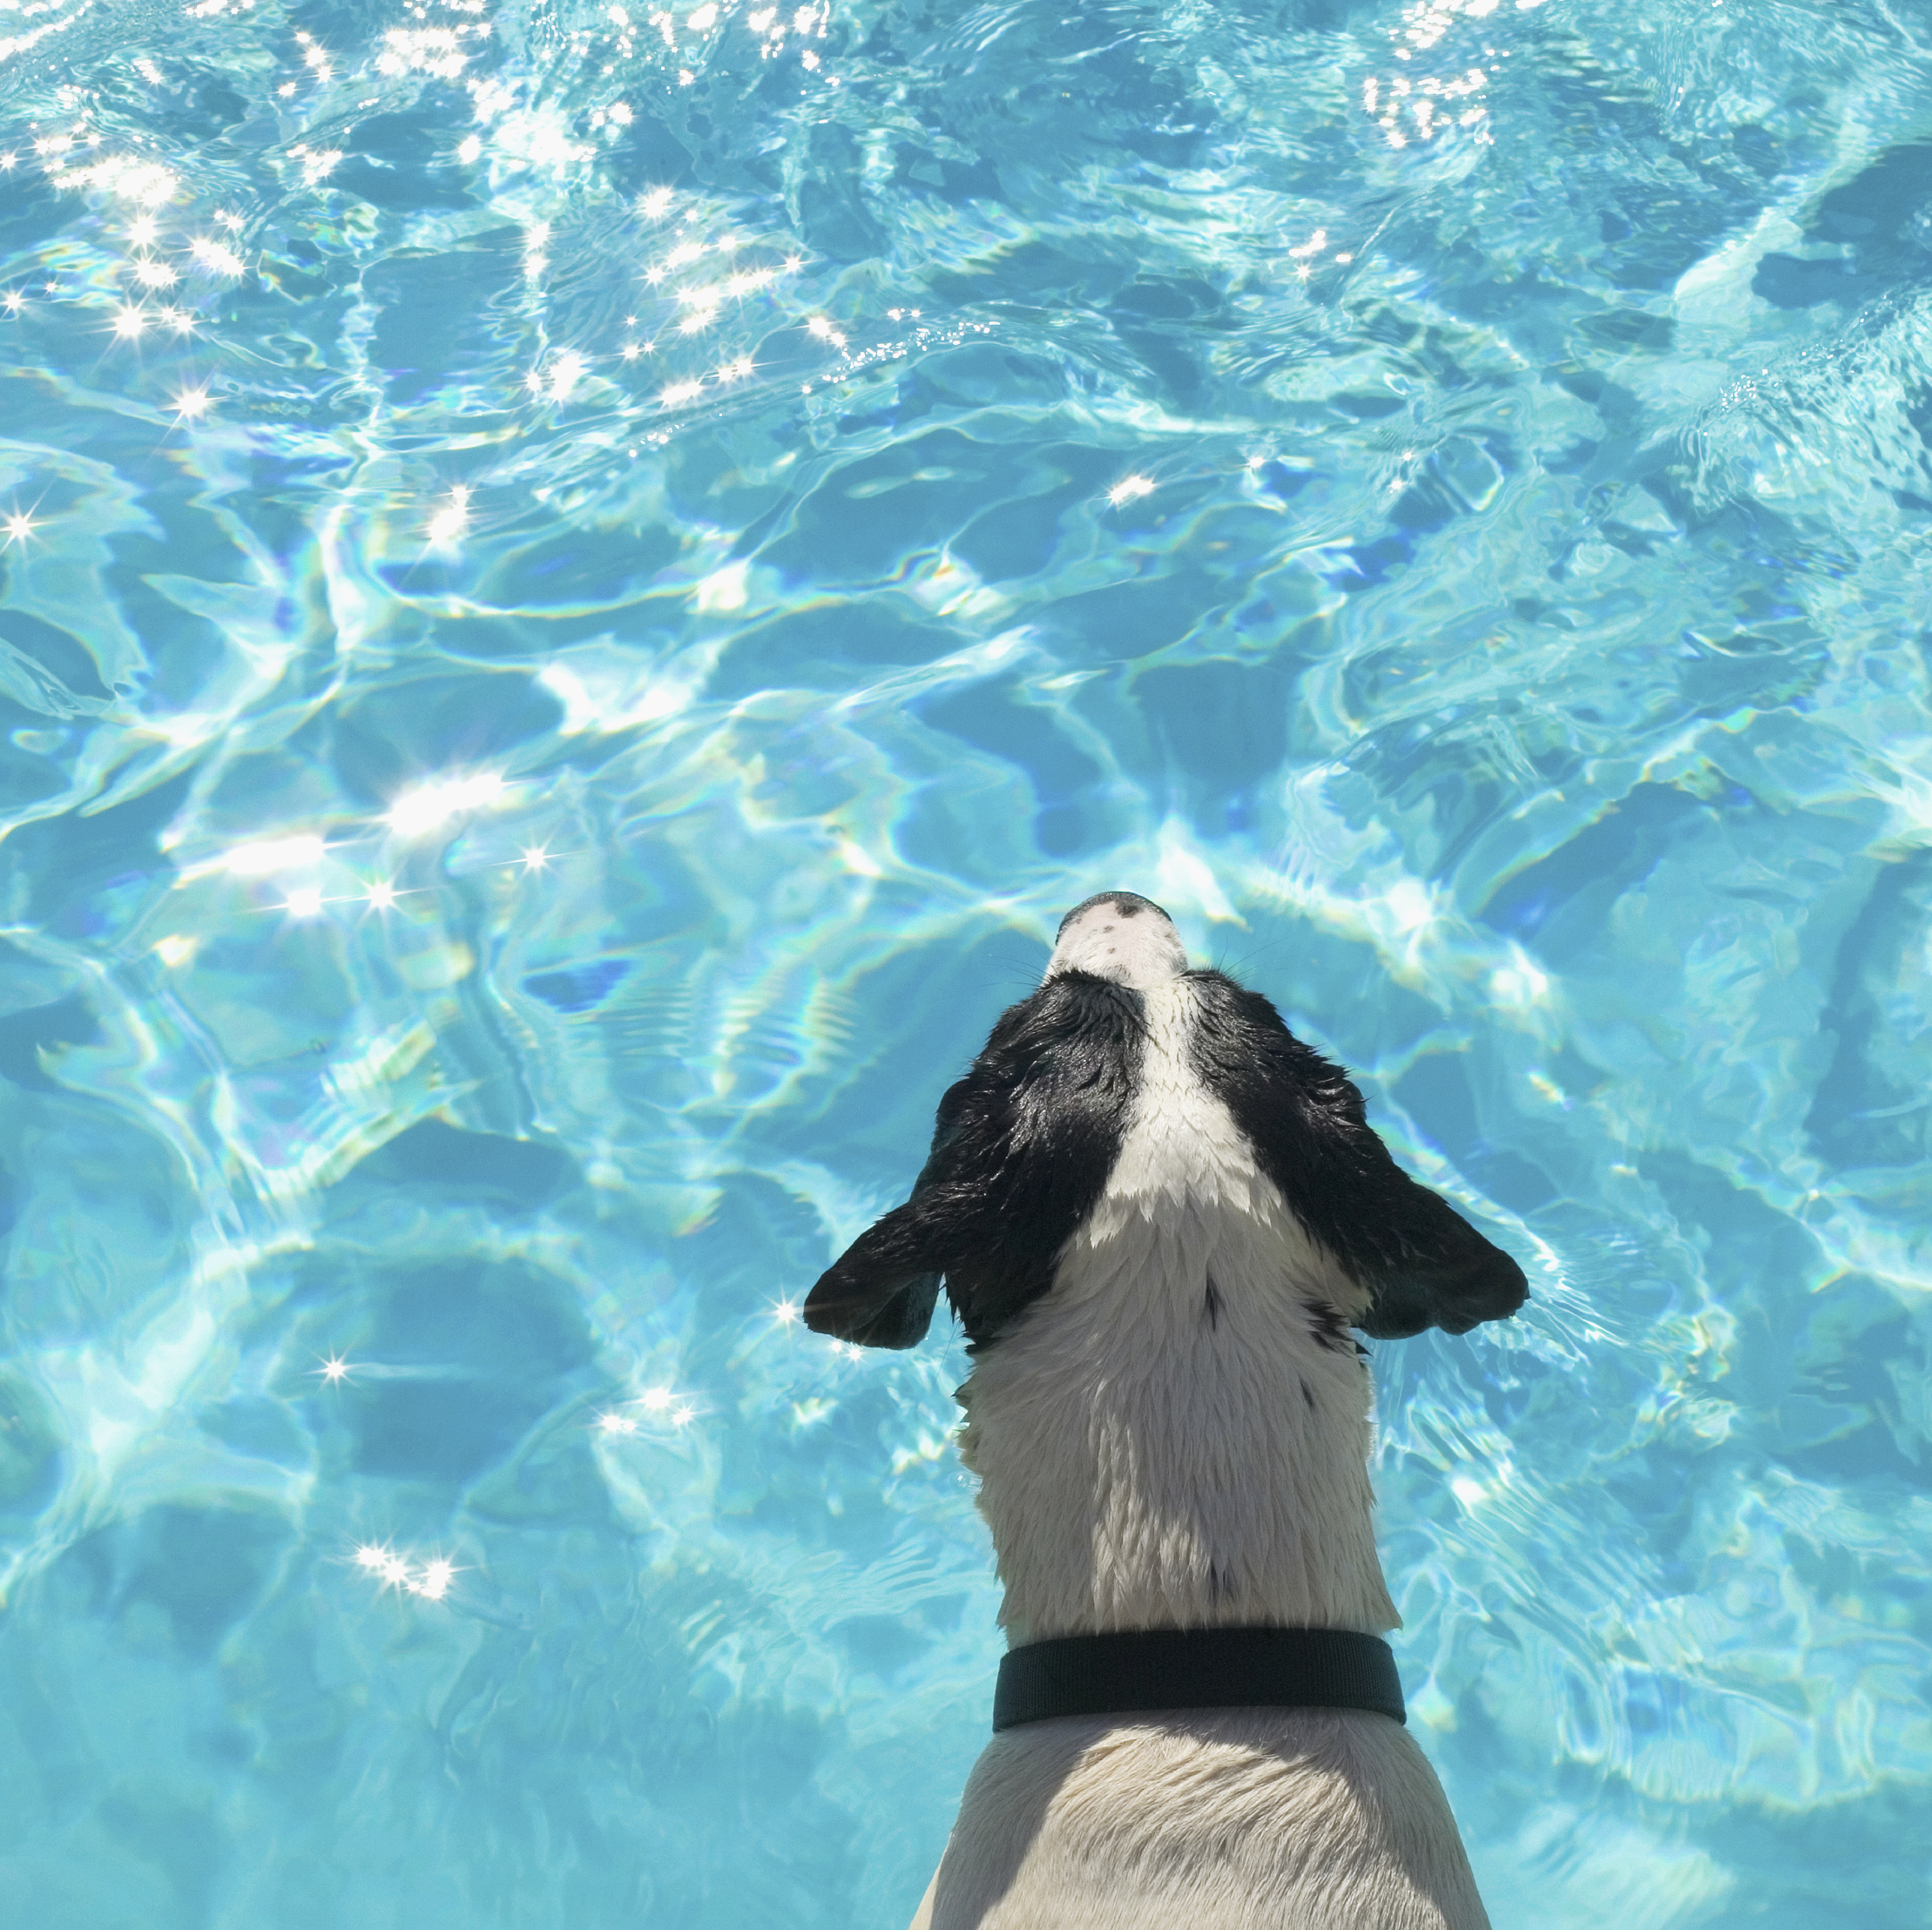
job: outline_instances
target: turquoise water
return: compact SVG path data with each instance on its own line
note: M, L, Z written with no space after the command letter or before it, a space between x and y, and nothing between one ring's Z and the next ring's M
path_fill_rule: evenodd
M949 1443L959 1343L857 1359L802 1332L794 1306L828 1259L909 1185L939 1090L1040 968L1057 914L1098 887L1139 889L1358 1074L1390 1143L1524 1261L1536 1299L1510 1326L1378 1346L1380 1521L1415 1728L1447 1781L1499 1930L1923 1925L1932 1872L1932 1531L1927 1142L1932 1090L1932 10L1907 0L1045 4L557 5L537 0L0 0L0 1171L7 1355L0 1387L0 1883L20 1924L107 1927L896 1926L911 1913L986 1728L997 1643L989 1549Z

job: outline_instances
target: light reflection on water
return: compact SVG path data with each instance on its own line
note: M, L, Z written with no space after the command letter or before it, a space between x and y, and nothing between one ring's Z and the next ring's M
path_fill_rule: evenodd
M957 1348L877 1360L805 1335L796 1303L828 1256L907 1184L939 1089L1037 970L1058 910L1104 884L1141 888L1354 1070L1402 1154L1523 1257L1537 1299L1510 1330L1380 1348L1381 1529L1416 1727L1448 1779L1498 1925L1917 1924L1927 1871L1927 1009L1932 968L1924 591L1932 206L1923 35L1887 7L1537 4L687 8L32 2L0 11L0 1182L9 1353L0 1380L7 1890L59 1924L903 1921L926 1880L985 1720L996 1647L988 1555L949 1444Z

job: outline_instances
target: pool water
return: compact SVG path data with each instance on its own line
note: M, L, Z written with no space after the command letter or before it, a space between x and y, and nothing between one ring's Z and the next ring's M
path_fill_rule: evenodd
M1916 0L1398 0L561 4L547 0L0 0L0 1879L12 1921L73 1929L902 1925L925 1886L986 1724L999 1644L990 1550L951 1444L959 1339L862 1358L805 1333L796 1305L829 1258L909 1184L939 1092L1040 968L1059 912L1098 887L1137 888L1356 1074L1399 1156L1523 1260L1535 1299L1508 1326L1377 1346L1379 1528L1415 1731L1443 1775L1499 1930L1922 1926L1932 1875L1932 12Z

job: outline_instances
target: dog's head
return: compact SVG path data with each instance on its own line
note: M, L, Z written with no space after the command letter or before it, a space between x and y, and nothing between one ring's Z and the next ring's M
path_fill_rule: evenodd
M1436 1325L1456 1333L1515 1312L1525 1298L1522 1270L1434 1194L1401 1171L1367 1122L1361 1094L1341 1070L1291 1034L1271 1003L1216 970L1190 970L1179 934L1162 908L1132 892L1110 891L1083 901L1063 919L1040 989L1003 1015L970 1071L943 1097L930 1156L909 1199L861 1238L815 1286L804 1311L814 1329L873 1346L911 1346L925 1333L942 1276L975 1344L985 1344L1051 1285L1060 1252L1101 1197L1137 1109L1148 1001L1186 980L1185 1072L1221 1105L1295 1218L1368 1296L1360 1325L1373 1336L1399 1337Z

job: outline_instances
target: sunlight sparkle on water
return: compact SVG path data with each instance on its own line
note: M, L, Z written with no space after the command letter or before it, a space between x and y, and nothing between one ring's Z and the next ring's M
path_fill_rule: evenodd
M439 1558L425 1563L420 1576L407 1583L411 1592L432 1601L441 1601L448 1592L455 1571L454 1565L446 1560Z
M190 241L190 252L198 262L211 272L237 277L245 272L245 264L226 245L205 237L196 237Z
M1491 975L1489 989L1501 1004L1519 1009L1537 1003L1548 997L1551 983L1548 976L1526 955L1519 952L1511 966L1499 968Z
M1431 924L1436 917L1436 908L1427 887L1414 878L1403 878L1395 881L1387 891L1384 900L1388 914L1396 930L1406 935L1416 933Z
M458 1570L455 1562L442 1556L433 1557L414 1569L409 1560L385 1543L364 1542L356 1547L353 1558L359 1568L382 1582L385 1588L392 1588L435 1603L444 1599Z
M386 820L392 830L404 838L422 837L440 830L458 814L497 802L506 789L503 779L496 774L482 773L464 777L429 780L407 790L393 803Z
M299 833L279 838L254 840L231 848L217 863L232 877L262 877L286 871L312 867L321 862L327 850L325 839L315 833Z
M428 534L432 543L449 546L459 542L468 529L470 493L467 486L456 485L450 489L447 500L432 513L428 524Z

